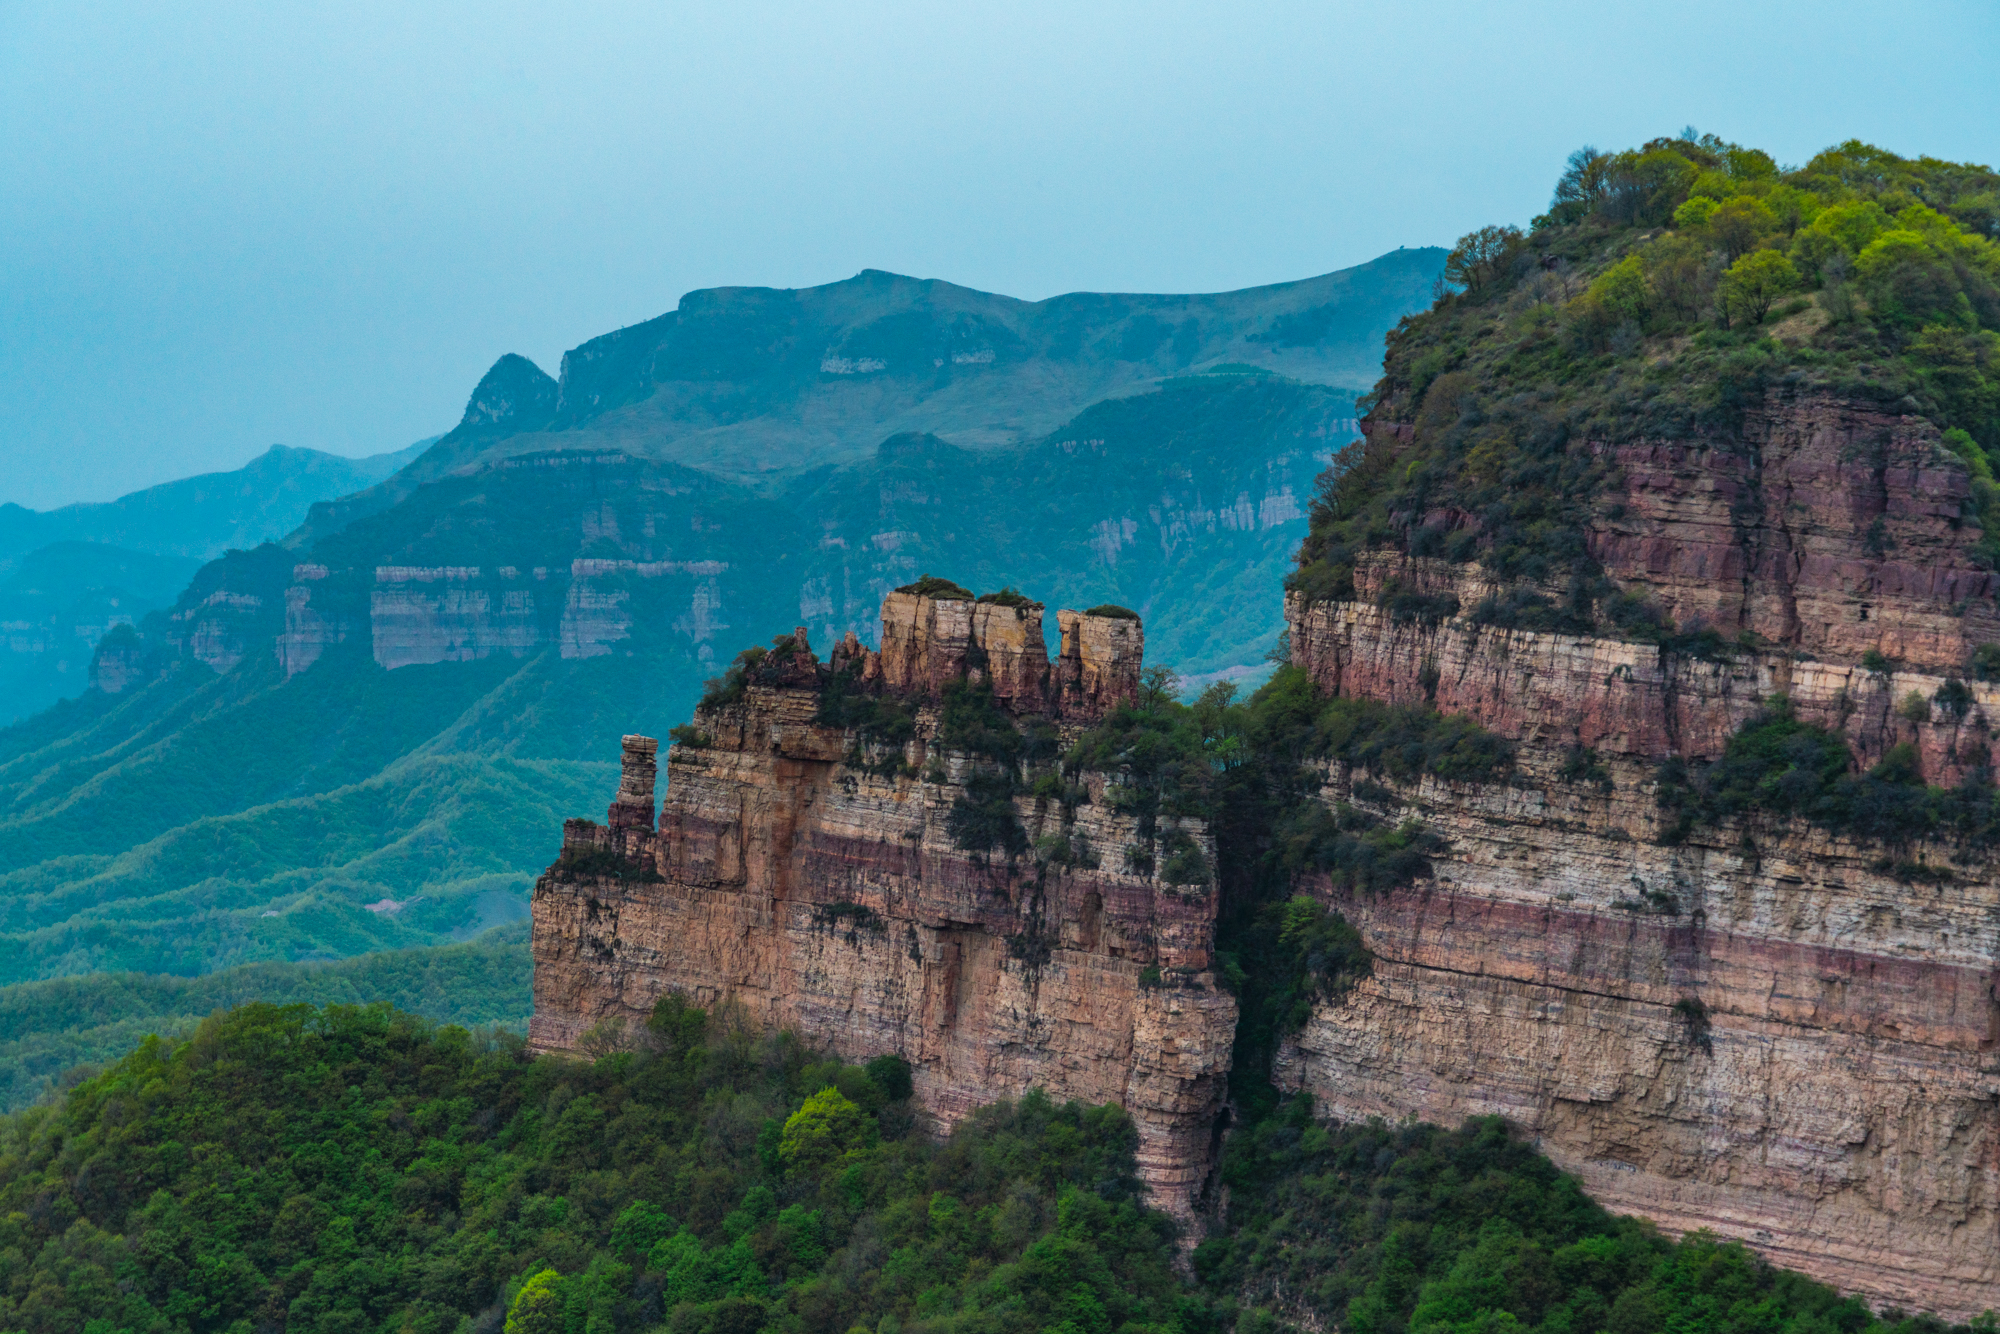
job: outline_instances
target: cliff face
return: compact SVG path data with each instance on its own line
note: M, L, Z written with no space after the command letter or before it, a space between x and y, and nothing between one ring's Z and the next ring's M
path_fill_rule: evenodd
M1775 647L1704 660L1637 643L1396 619L1374 601L1391 579L1473 605L1486 590L1474 568L1384 557L1356 571L1357 601L1288 604L1294 658L1326 693L1436 703L1516 742L1517 772L1505 786L1423 783L1396 798L1450 841L1428 881L1376 898L1323 890L1377 955L1373 976L1316 1015L1285 1055L1281 1077L1338 1118L1407 1115L1449 1123L1494 1111L1525 1127L1608 1208L1743 1239L1774 1261L1874 1297L1962 1315L2000 1304L2000 879L1986 854L1962 848L1859 845L1802 822L1743 818L1667 840L1653 773L1666 757L1713 758L1769 694L1787 692L1802 719L1843 733L1865 765L1901 741L1917 746L1927 781L1947 785L1995 759L2000 690L1976 682L1962 712L1933 704L1914 719L1894 706L1916 690L1928 701L1975 643L1991 639L1993 577L1964 559L1976 531L1957 527L1964 472L1939 465L1927 426L1824 406L1768 412L1736 453L1668 443L1623 450L1625 503L1592 537L1611 574L1657 595L1677 617L1756 632ZM1850 659L1871 647L1931 670L1867 672ZM1353 799L1349 774L1328 772L1326 798Z
M1143 640L1138 622L1062 613L1063 653L1052 665L1041 646L1041 610L893 593L885 604L881 653L843 641L831 665L915 710L915 736L899 751L818 721L829 676L796 634L797 651L735 702L699 716L708 743L670 747L668 792L656 831L652 819L652 742L627 737L624 780L606 826L569 821L561 859L535 886L535 1045L568 1048L592 1025L614 1016L642 1022L664 991L681 990L703 1003L739 1002L759 1024L788 1027L852 1060L898 1052L912 1064L919 1103L944 1125L977 1106L1040 1085L1056 1097L1122 1103L1138 1125L1140 1170L1163 1206L1187 1214L1206 1176L1237 1010L1210 972L1217 899L1211 887L1175 886L1124 870L1123 849L1142 842L1135 817L1119 813L1106 774L1085 774L1080 805L1015 796L1012 812L1038 851L1017 858L960 848L946 825L970 778L994 765L944 745L937 699L954 680L989 681L1003 709L1055 718L1065 730L1087 725L1136 688ZM1205 830L1185 830L1212 854Z
M1618 480L1589 534L1592 553L1625 588L1652 593L1679 625L1705 621L1732 635L1744 630L1814 656L1857 657L1871 648L1913 665L1955 670L1977 644L2000 639L1999 576L1970 559L1980 531L1964 519L1970 484L1965 467L1941 445L1938 429L1923 418L1892 414L1825 396L1775 394L1747 414L1739 436L1717 442L1642 441L1603 450L1619 464Z

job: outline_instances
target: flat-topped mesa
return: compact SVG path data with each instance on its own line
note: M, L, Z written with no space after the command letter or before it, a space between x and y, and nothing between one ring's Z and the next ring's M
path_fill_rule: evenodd
M1042 625L1045 604L1010 593L980 599L946 580L928 577L884 597L880 654L863 649L851 633L832 653L835 672L856 663L861 680L902 696L939 699L948 683L962 679L989 683L997 701L1017 715L1044 714L1079 723L1093 721L1136 698L1143 667L1143 627L1139 617L1125 608L1105 606L1086 611L1058 610L1061 650L1053 665L1048 656Z
M1009 762L992 738L1009 724L1046 743L1050 721L1079 732L1137 694L1143 640L1137 617L1117 609L1060 613L1064 651L1052 664L1043 645L1043 604L1007 592L982 601L947 581L926 579L885 599L880 652L847 635L820 664L801 629L742 659L667 753L669 782L656 836L650 832L652 743L627 737L623 780L608 826L569 821L562 858L537 883L533 900L534 1046L563 1050L604 1020L644 1021L662 994L679 991L701 1005L739 1004L758 1025L789 1029L851 1061L898 1053L911 1063L917 1104L936 1126L948 1125L978 1106L1040 1086L1057 1098L1122 1104L1138 1129L1137 1165L1160 1205L1188 1218L1208 1176L1237 1009L1212 972L1217 901L1213 840L1198 820L1164 816L1149 824L1107 790L1118 778L1090 771L1064 777L1064 800L1033 796L1030 781L1056 774L1045 743L1035 764ZM940 706L959 681L990 684L998 716L975 698L972 748L957 747Z

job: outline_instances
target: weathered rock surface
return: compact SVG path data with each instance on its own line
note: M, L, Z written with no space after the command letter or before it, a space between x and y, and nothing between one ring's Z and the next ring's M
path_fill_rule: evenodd
M1946 783L1993 761L2000 690L1977 682L1962 713L1932 704L1913 720L1894 706L1914 691L1929 701L1945 678L1920 672L1873 673L1790 645L1853 644L1836 621L1797 619L1785 648L1704 661L1629 642L1396 620L1369 602L1288 604L1294 658L1326 692L1403 702L1429 699L1517 742L1518 772L1504 785L1426 783L1399 796L1450 844L1428 882L1372 899L1321 887L1377 955L1373 976L1316 1015L1286 1054L1280 1076L1337 1118L1502 1114L1536 1134L1541 1148L1611 1209L1741 1238L1775 1261L1874 1298L1963 1316L2000 1303L2000 881L1986 857L1955 848L1858 846L1799 822L1742 820L1663 846L1652 773L1666 756L1713 757L1772 692L1787 691L1802 718L1843 732L1865 764L1902 740L1917 744L1930 781ZM1892 620L1904 651L1949 654L1964 625L1938 594L1904 599ZM1458 585L1468 611L1480 576L1433 561L1358 570L1357 587ZM1561 776L1584 747L1594 751L1602 775ZM1329 772L1327 798L1350 799L1349 775Z
M1777 394L1748 413L1740 437L1715 442L1645 441L1608 449L1623 479L1593 524L1591 551L1625 588L1649 591L1679 625L1707 621L1731 636L1746 630L1816 657L1857 658L1871 648L1918 668L1956 670L1976 644L2000 639L2000 576L1971 560L1979 527L1963 521L1969 476L1928 421L1812 394Z
M1139 1169L1162 1205L1187 1215L1206 1178L1237 1011L1211 975L1216 893L1124 872L1123 850L1140 839L1134 817L1115 812L1103 775L1086 775L1089 799L1067 814L1062 803L1017 797L1014 809L1029 837L1069 851L1016 859L961 850L946 830L947 817L979 760L943 748L933 698L957 676L989 672L999 698L1021 708L1074 700L1069 721L1087 721L1137 687L1139 625L1062 612L1068 661L1092 687L1050 698L1051 665L1040 651L1040 611L893 593L885 605L882 653L842 642L832 662L919 705L917 734L898 759L855 734L816 723L823 677L798 632L777 684L753 684L740 702L700 715L708 744L669 749L669 789L656 834L651 824L651 742L627 737L624 779L607 827L569 821L561 860L538 882L534 897L535 1045L563 1049L607 1017L643 1021L663 992L681 990L705 1004L739 1002L759 1024L789 1027L853 1060L897 1052L912 1063L918 1102L944 1125L983 1103L1041 1086L1057 1097L1122 1103L1139 1127ZM1205 830L1186 829L1212 855Z

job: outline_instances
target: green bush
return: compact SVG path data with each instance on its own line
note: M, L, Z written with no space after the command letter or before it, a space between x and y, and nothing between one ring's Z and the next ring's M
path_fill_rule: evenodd
M896 592L943 600L974 601L974 596L971 591L947 578L924 574L916 582L896 588Z
M1210 1293L1285 1293L1285 1321L1378 1334L1400 1331L1682 1331L1693 1334L1782 1329L1790 1334L1916 1334L1945 1328L1931 1317L1875 1319L1860 1301L1765 1263L1740 1244L1697 1231L1673 1242L1637 1219L1613 1218L1495 1117L1471 1119L1458 1130L1415 1124L1318 1125L1309 1098L1297 1098L1228 1143L1221 1172L1230 1192L1226 1226L1195 1251L1194 1269Z
M1807 820L1854 839L1902 848L1922 839L1941 838L1963 847L1985 847L2000 839L2000 799L1989 776L1976 771L1955 789L1924 785L1915 747L1906 742L1893 747L1867 773L1854 773L1854 760L1843 737L1797 720L1786 697L1778 696L1732 736L1719 760L1704 766L1671 759L1656 774L1658 802L1674 819L1667 837L1683 838L1695 825L1754 812ZM1915 698L1927 716L1930 706L1919 694Z

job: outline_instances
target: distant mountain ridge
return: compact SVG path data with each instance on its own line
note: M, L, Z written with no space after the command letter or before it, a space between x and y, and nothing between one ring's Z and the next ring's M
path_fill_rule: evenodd
M396 451L356 459L276 444L240 469L199 475L132 492L111 502L79 504L38 512L13 504L0 505L0 725L26 716L85 689L94 648L112 625L139 623L149 612L170 605L199 565L230 550L256 547L294 530L314 502L369 487L416 458L440 437L431 437Z
M474 391L462 422L407 468L359 497L318 507L290 545L298 546L397 501L415 486L497 455L563 450L609 450L696 467L720 477L771 487L809 468L865 459L889 435L930 434L961 448L994 448L1042 437L1093 403L1146 390L1168 376L1232 365L1355 392L1374 382L1384 334L1405 313L1426 303L1445 254L1437 247L1393 251L1363 265L1301 280L1211 295L1071 293L1035 302L874 270L810 289L718 287L687 293L673 312L584 342L564 355L559 381L517 355L502 357Z
M433 436L396 451L354 459L276 443L241 468L192 476L135 491L109 502L76 504L40 512L11 503L0 504L0 561L58 541L87 541L155 554L214 559L230 548L246 549L287 534L303 520L312 503L360 490L382 480L415 459L440 438Z

